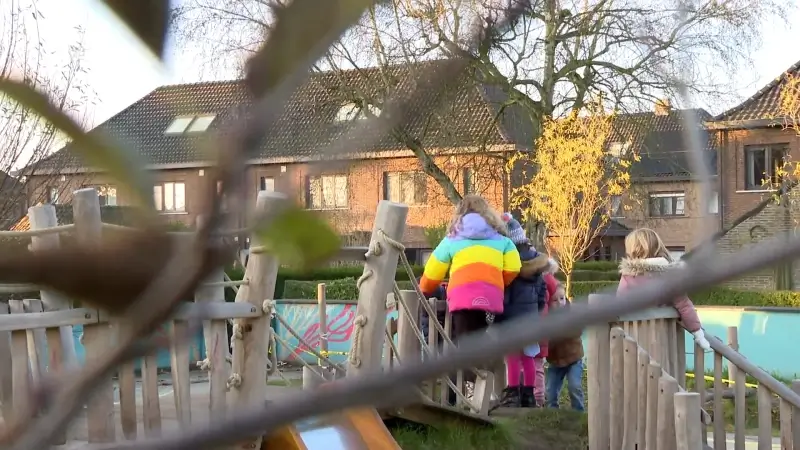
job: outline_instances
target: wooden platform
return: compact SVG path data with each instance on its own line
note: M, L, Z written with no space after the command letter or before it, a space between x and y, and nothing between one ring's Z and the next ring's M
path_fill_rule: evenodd
M434 427L450 426L491 427L495 426L495 422L489 417L477 415L464 409L432 402L433 401L424 401L395 409L382 411L384 415Z

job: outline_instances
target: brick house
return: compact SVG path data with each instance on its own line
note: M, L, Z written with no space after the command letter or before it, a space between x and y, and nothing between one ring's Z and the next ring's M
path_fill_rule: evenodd
M797 190L791 180L780 180L776 169L788 161L797 161L800 156L800 137L795 129L785 129L784 119L778 115L778 102L787 73L800 75L800 61L742 103L710 120L706 125L717 134L720 145L721 201L722 230L714 237L721 254L732 253L761 240L783 232L796 230L800 216ZM796 263L762 270L729 282L729 286L746 289L793 289L800 285L800 264ZM787 190L788 194L783 201L777 201L777 196Z
M587 259L606 260L616 260L624 255L624 238L630 230L641 227L651 228L659 234L675 257L680 257L688 250L702 242L720 228L718 190L714 188L709 205L700 205L698 184L692 173L688 159L688 144L683 135L685 115L690 113L697 128L703 136L705 162L716 182L717 164L717 153L712 136L704 129L702 121L710 119L711 115L704 110L673 110L667 102L659 102L653 111L618 115L614 122L611 135L607 142L609 156L618 158L627 157L633 152L641 158L630 168L631 186L628 192L611 200L610 220L599 239L588 251Z
M259 190L291 192L297 202L328 216L343 235L359 242L371 228L375 209L381 198L410 204L405 244L411 249L429 249L424 230L446 224L453 209L438 183L423 173L420 161L406 143L388 135L367 146L355 142L351 151L337 160L318 161L318 148L341 137L352 125L372 113L379 114L379 103L353 97L353 92L373 90L377 79L384 83L386 74L375 69L314 73L291 100L273 133L269 133L255 155L249 160L245 179L248 201L253 201ZM158 88L90 132L109 135L139 151L156 181L152 191L156 208L167 221L193 225L202 209L202 188L212 182L209 159L193 147L227 122L236 119L251 101L241 80L165 86ZM433 92L414 108L415 116L401 127L416 147L424 149L450 178L458 191L483 194L497 209L507 209L509 199L505 155L532 147L532 128L529 116L516 105L507 106L507 97L499 88L475 82L467 76L454 82L441 106L432 105L441 93ZM51 191L64 193L48 200L54 203L69 203L72 190L89 186L99 189L103 205L132 205L132 197L105 174L85 165L69 145L48 158L20 172L29 178L27 197L32 198ZM415 84L429 71L436 70L437 62L415 65L412 73L408 67L394 67L391 92L399 92ZM412 251L410 257L423 258L419 251Z

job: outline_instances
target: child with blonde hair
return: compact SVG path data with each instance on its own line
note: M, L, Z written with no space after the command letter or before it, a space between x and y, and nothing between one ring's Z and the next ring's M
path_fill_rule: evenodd
M430 296L448 275L447 304L452 317L453 334L460 337L487 327L489 317L503 312L504 290L517 276L521 267L520 256L513 242L509 238L506 226L499 216L482 197L475 195L466 195L456 208L446 236L436 247L425 266L420 286L423 293Z
M633 231L626 236L625 241L626 258L621 261L620 268L621 277L617 292L622 292L633 286L639 285L665 272L683 266L683 261L674 261L661 239L655 231L645 228L641 228ZM710 345L705 336L701 322L692 302L687 296L683 295L674 300L672 304L678 312L681 320L686 328L693 336L696 343L705 350L710 349Z

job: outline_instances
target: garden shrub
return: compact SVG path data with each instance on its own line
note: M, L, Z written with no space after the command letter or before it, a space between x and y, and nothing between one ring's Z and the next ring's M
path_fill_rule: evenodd
M761 292L741 291L719 287L715 287L694 293L690 295L694 303L699 306L726 306L759 307L769 306L776 307L800 307L800 292L782 291L765 291ZM356 278L348 278L334 280L316 281L286 280L283 296L277 298L308 299L316 298L317 283L324 281L327 285L327 295L329 299L356 299L358 294L355 283ZM573 283L573 294L576 299L581 299L592 293L598 293L602 291L614 293L617 285L617 281L584 281ZM411 284L407 281L397 281L401 289L411 289Z

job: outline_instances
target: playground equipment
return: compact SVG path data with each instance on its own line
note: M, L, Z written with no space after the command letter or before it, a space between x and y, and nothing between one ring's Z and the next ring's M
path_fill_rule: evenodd
M727 360L734 391L734 445L736 450L745 449L746 409L746 375L755 378L758 384L758 449L765 450L773 448L772 429L773 402L776 396L779 409L780 449L791 450L800 445L800 381L795 381L790 388L750 362L737 351L735 327L730 328L729 344L725 345L716 336L708 336L714 356L713 398L706 400L706 382L696 382L691 393L686 386L685 332L678 321L678 314L674 308L664 306L621 317L614 323L592 326L589 331L588 378L589 450L675 448L679 450L709 448L708 426L714 426L711 438L714 450L725 450L727 441L724 409L723 358ZM705 374L704 350L695 344L694 353L694 374ZM615 301L612 296L590 295L589 302Z

